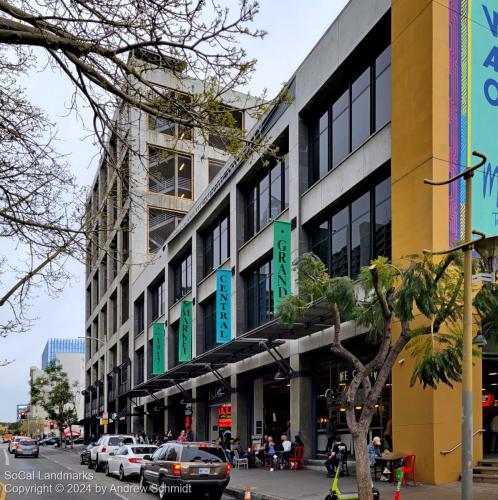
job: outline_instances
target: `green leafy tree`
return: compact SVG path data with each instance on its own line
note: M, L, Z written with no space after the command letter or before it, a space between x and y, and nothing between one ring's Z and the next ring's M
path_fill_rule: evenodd
M76 422L77 416L74 391L71 386L67 375L59 364L53 363L44 370L44 375L38 377L30 382L31 403L42 407L47 413L49 419L57 422L58 427L62 444L63 439L63 431L68 426L71 432L71 426Z
M438 261L430 255L410 256L397 267L381 256L362 269L357 281L346 277L330 277L323 262L314 253L306 253L294 262L299 294L287 296L277 312L281 322L290 326L317 301L326 303L330 311L334 328L331 349L332 353L353 367L355 375L344 390L347 425L354 441L359 496L360 500L372 499L371 480L367 446L368 432L377 402L400 353L406 348L415 360L411 384L421 383L425 387L435 388L439 383L450 385L461 380L462 370L462 329L463 277L460 253L453 253ZM365 363L343 345L341 337L341 325L346 320L354 320L365 328L367 340L376 346L376 355ZM360 389L365 399L360 413L355 408ZM399 323L399 330L393 331L393 322Z

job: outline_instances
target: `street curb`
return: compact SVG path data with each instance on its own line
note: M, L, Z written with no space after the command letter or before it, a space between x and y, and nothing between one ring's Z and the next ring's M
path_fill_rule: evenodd
M251 491L251 500L288 500L287 498L278 496L261 493ZM230 487L226 487L224 493L228 495L239 500L244 500L245 494L245 489Z

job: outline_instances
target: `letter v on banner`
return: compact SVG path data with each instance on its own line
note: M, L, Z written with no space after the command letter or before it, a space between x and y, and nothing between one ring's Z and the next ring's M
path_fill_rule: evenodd
M277 315L280 304L285 297L291 293L291 223L282 221L274 221L274 241L273 254L274 278L273 285L274 311Z
M165 358L164 353L165 340L164 337L164 323L153 323L153 360L152 375L159 375L164 373L165 364L164 363Z
M181 302L181 310L180 323L178 335L179 336L178 343L179 352L178 353L178 362L189 362L192 358L192 302L185 300Z
M231 339L231 284L232 278L230 270L222 269L218 269L216 272L216 343L228 343Z

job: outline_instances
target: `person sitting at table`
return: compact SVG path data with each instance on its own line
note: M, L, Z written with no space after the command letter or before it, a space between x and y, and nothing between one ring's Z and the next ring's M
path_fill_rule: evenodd
M368 451L368 456L369 462L371 466L375 465L376 461L376 459L381 457L381 441L380 437L376 436L375 436L372 441L367 447Z
M346 459L347 451L347 447L342 441L341 436L337 435L335 439L333 446L329 454L327 459L324 463L327 470L327 477L334 477L336 467L338 467L340 463Z
M291 454L292 448L292 444L287 435L283 434L281 437L282 455L282 467L284 468L288 468L288 461Z
M267 442L265 446L265 458L266 458L270 460L270 464L273 464L274 456L276 455L277 449L276 443L274 441L272 436L268 436L268 438Z
M293 444L292 442L292 446L291 450L293 454L294 452L296 447L304 446L304 443L301 438L300 435L295 435L295 438Z
M240 438L236 437L233 442L233 450L238 452L239 458L248 458L248 453L242 448Z

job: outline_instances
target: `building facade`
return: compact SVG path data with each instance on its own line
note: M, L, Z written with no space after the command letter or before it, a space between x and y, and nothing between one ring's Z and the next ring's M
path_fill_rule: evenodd
M58 353L78 353L85 354L85 339L81 338L50 338L47 342L42 354L42 370L48 367L51 363L55 361Z
M309 250L320 256L334 276L356 276L360 268L378 255L394 259L427 249L444 249L450 245L452 199L448 191L436 191L423 184L424 178L446 179L451 171L450 106L452 13L450 1L390 0L351 0L286 84L292 100L274 108L247 132L250 138L262 137L278 147L279 158L229 159L164 241L149 264L135 273L126 292L135 325L116 337L112 328L105 331L108 355L116 361L117 371L109 375L108 392L120 408L110 429L155 434L192 427L196 439L213 439L228 429L246 445L265 434L299 433L305 443L305 454L310 459L326 449L326 421L332 416L345 442L352 448L341 398L342 389L352 377L351 368L330 354L331 330L319 311L291 329L283 328L274 317L275 297L292 284L282 273L280 249L287 264ZM444 453L460 443L460 386L427 390L409 385L412 363L407 353L404 363L396 365L378 403L370 434L383 436L389 421L392 426L392 444L397 452L417 455L417 476L423 481L438 483L459 479L460 453ZM498 372L496 354L488 353L474 363L475 425L474 459L483 454L483 415L482 392L498 396L492 377ZM87 355L87 417L100 415L104 407L97 403L103 371L99 368L103 353ZM377 352L354 323L343 325L344 342L364 361ZM142 247L148 239L143 229L131 233ZM122 388L124 364L126 361L127 385ZM98 319L87 321L87 332Z

